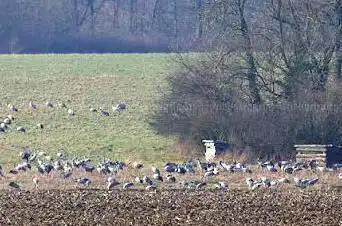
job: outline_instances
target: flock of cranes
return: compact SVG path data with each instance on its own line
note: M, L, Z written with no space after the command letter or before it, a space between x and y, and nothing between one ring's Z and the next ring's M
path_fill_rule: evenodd
M0 134L5 133L10 127L15 117L14 118L14 113L19 111L17 107L13 104L8 104L8 109L10 113L8 116L4 117L4 118L0 124ZM125 103L120 103L112 106L113 113L117 112L120 113L126 111L127 107ZM69 117L71 117L75 116L75 112L73 109L66 107L68 106L64 103L59 103L56 105L60 108L67 109L66 112ZM98 111L95 107L91 107L89 110L94 113L100 113L101 116L109 116L110 114L109 112L100 107ZM46 101L43 107L50 108L54 108L55 106L53 102L49 100L50 101ZM37 110L39 106L31 101L30 101L28 105L29 108L33 110ZM18 126L15 131L22 132L26 132L27 130L26 128L22 126ZM36 126L37 128L42 129L44 128L44 125L40 123L39 122Z
M90 187L95 183L91 178L93 174L98 174L102 175L106 184L106 189L112 189L120 187L123 189L127 189L139 186L145 186L145 190L151 192L155 192L158 187L167 187L187 189L201 189L205 187L209 187L226 191L229 190L230 184L226 181L222 180L226 175L233 174L241 174L245 176L244 182L248 189L253 190L263 187L275 187L284 184L290 184L303 189L316 184L320 181L318 177L310 178L303 178L293 177L299 172L308 170L312 172L327 172L336 170L319 166L315 161L305 162L280 161L276 162L272 161L258 161L258 169L252 170L250 166L237 162L227 163L222 161L214 162L202 162L199 160L191 160L180 164L169 162L164 165L162 170L156 167L152 167L148 173L142 163L136 162L126 164L121 161L114 161L107 159L103 159L96 164L92 164L92 160L85 158L81 159L75 158L69 158L62 152L52 157L43 152L36 152L25 148L20 154L20 163L15 167L6 172L0 166L0 177L10 179L8 186L14 189L20 189L23 187L16 182L11 180L11 175L16 175L27 171L34 172L34 176L31 181L37 189L40 183L40 178L45 175L58 175L63 179L81 186ZM20 110L14 105L9 103L8 109L11 113L0 122L0 134L7 131L15 118L14 113ZM145 175L135 175L134 179L127 181L118 181L118 175L127 173L130 169L134 169L133 174L140 170L145 169ZM41 107L54 108L55 104L51 101L47 101L43 106L39 106L33 102L29 102L28 107L33 110L37 110ZM280 175L279 179L271 179L264 177L258 179L250 177L255 171L269 175ZM126 104L121 103L112 106L113 113L117 112L122 114L126 109ZM90 112L97 113L101 116L108 117L110 113L101 108L89 108ZM58 108L66 109L66 114L72 117L76 114L73 109L69 108L63 103L57 103ZM90 177L77 177L78 171L85 171ZM17 132L26 132L25 127L17 127ZM44 124L37 124L37 128L44 129ZM287 178L286 175L292 175L292 179ZM342 173L338 176L342 180ZM189 178L195 178L191 181Z
M244 183L247 189L253 190L264 188L278 187L285 184L303 189L314 185L320 182L318 177L309 178L287 177L291 175L295 177L297 172L302 171L320 172L320 170L313 161L308 163L299 163L288 161L279 162L275 164L271 161L259 162L259 167L252 170L248 165L237 162L233 162L229 164L221 161L217 162L202 162L199 160L190 160L180 164L168 162L164 165L162 170L156 167L147 168L141 163L135 162L127 164L121 161L114 161L102 158L97 164L92 164L92 160L85 158L69 158L63 153L58 153L54 158L43 152L38 152L31 151L26 147L20 154L20 163L15 167L6 172L0 167L0 177L9 179L8 186L13 189L20 189L24 187L15 181L11 180L12 176L26 172L32 172L34 175L32 182L36 188L39 188L40 178L46 175L53 175L77 186L90 188L94 183L91 177L100 175L106 185L104 188L109 190L117 188L126 189L143 187L147 192L156 192L158 188L199 189L208 188L227 191L231 188L227 178L232 174L244 175L245 179ZM276 175L280 177L272 180L265 177L257 179L250 178L254 173L264 173L264 175ZM132 179L119 180L121 174L130 174ZM79 172L84 172L88 176L82 177L78 176Z

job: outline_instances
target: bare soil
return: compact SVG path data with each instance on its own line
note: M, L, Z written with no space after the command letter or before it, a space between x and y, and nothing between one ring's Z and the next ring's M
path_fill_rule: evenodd
M0 225L330 225L342 225L342 204L341 191L312 191L290 190L285 191L270 189L264 189L257 191L204 191L177 190L157 191L157 193L150 193L138 190L98 190L94 189L86 190L77 189L71 190L0 191Z

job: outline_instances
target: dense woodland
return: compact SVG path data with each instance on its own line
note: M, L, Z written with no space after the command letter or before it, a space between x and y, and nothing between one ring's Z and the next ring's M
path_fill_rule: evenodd
M0 0L0 53L13 53L62 52L145 52L168 51L183 48L188 49L204 36L205 30L201 16L204 8L204 0L57 0Z

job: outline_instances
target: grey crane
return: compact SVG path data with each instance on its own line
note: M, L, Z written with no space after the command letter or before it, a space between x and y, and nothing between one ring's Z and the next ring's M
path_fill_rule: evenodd
M222 190L227 190L228 189L228 185L224 182L222 181L220 181L214 185L215 187L216 188Z
M157 190L156 186L152 185L148 185L145 189L146 191L151 192L156 192L156 188Z
M79 183L86 186L88 186L93 182L91 180L87 178L81 178L83 177L76 179L75 182Z
M115 178L111 177L110 176L107 180L107 189L109 190L116 186L120 184L120 182L118 182Z
M45 105L46 107L53 108L53 105L52 100L51 102L50 100L46 102Z
M100 107L101 115L107 117L105 116L109 116L109 112L106 111L101 108Z
M19 110L14 106L16 105L8 104L8 109L12 112L16 112Z
M124 183L123 188L123 189L127 189L133 187L134 185L134 183L130 182L126 182L128 183Z
M26 129L23 127L19 126L19 128L18 126L16 130L19 132L26 132Z
M166 177L166 181L170 183L175 183L176 182L176 178L172 175L167 175Z
M31 101L29 103L29 107L32 109L37 109L37 105L35 104Z
M20 189L20 187L17 183L13 182L9 182L8 186L10 186L12 188L16 189Z
M115 106L112 106L113 112L117 111L118 112L120 113L125 111L126 109L126 104L124 103L120 103Z
M145 183L151 185L154 183L152 181L149 177L145 176L142 178L143 183Z

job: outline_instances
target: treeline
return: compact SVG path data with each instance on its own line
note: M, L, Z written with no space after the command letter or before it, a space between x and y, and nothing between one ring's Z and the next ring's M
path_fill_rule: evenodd
M205 31L201 17L204 5L204 0L57 0L0 0L0 53L7 53L85 52L147 52L168 51L178 49L189 49L202 38Z
M217 139L229 141L238 149L250 150L251 156L270 156L278 153L291 156L294 143L342 144L342 78L341 74L342 58L342 0L328 0L324 1L312 0L303 1L297 0L266 0L262 1L242 0L211 0L205 8L203 15L204 24L215 31L215 37L209 37L202 47L205 53L196 55L182 54L177 57L178 65L171 74L170 81L171 92L166 94L160 102L161 110L155 115L153 125L159 132L177 135L182 141L201 145L201 139Z

